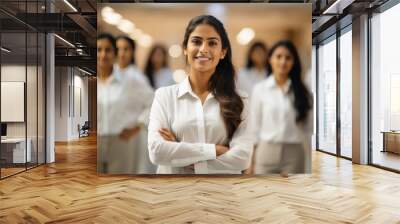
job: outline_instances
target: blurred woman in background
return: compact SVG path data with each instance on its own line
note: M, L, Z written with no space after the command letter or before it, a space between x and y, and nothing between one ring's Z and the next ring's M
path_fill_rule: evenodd
M269 55L269 60L268 69L271 73L268 78L255 86L252 94L251 103L251 124L253 136L256 136L256 141L257 147L255 153L255 174L281 173L284 177L290 173L305 173L305 150L311 150L303 147L304 143L311 139L313 123L312 114L312 99L311 94L302 81L302 72L300 60L296 49L292 42L288 41L280 41L271 48Z
M167 51L165 47L161 45L154 45L149 54L145 68L145 74L149 82L153 89L157 89L161 87L171 85L175 83L172 76L172 72L168 65L168 58Z
M134 41L130 38L126 36L119 36L116 40L116 44L118 52L118 62L115 66L116 70L116 75L120 78L125 79L123 78L133 79L146 85L150 87L150 84L146 77L143 73L136 65L135 55L136 45ZM139 150L143 152L139 154L143 157L135 161L139 163L135 165L140 168L136 169L141 172L150 173L154 173L155 169L154 165L149 160L147 152L147 122L146 126L140 130L136 141L133 145L135 148L135 150ZM149 104L153 103L151 98L149 103ZM136 102L128 102L127 103L133 104Z
M132 78L145 83L149 84L145 76L137 66L136 67L135 54L136 44L132 39L126 36L119 36L116 40L117 53L118 59L115 65L115 69L117 72L117 78Z
M136 173L140 172L138 165L142 157L141 155L147 151L136 150L135 146L137 141L138 134L147 122L149 109L153 98L153 92L150 87L135 79L120 79L120 74L114 68L114 64L117 52L115 40L113 36L109 34L100 34L97 38L97 67L98 77L97 98L98 136L97 171L103 173Z
M249 49L247 54L247 58L246 67L240 70L238 74L237 81L238 89L245 91L249 96L252 92L254 86L262 81L267 78L268 72L267 66L268 62L267 56L268 54L268 50L265 44L261 40L253 43Z
M247 129L248 118L247 97L239 95L236 90L234 68L232 64L232 55L230 41L222 23L213 16L204 15L193 18L189 23L185 32L183 44L184 53L189 66L189 76L179 84L161 88L156 91L155 98L151 109L149 129L149 143L148 147L151 161L158 166L157 173L168 174L239 174L249 167L253 145Z

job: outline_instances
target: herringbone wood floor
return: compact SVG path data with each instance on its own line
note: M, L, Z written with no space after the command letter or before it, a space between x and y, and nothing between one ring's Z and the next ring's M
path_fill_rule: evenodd
M56 148L56 163L40 167L7 179L0 181L0 223L179 223L373 223L400 223L400 175L368 166L351 165L351 162L318 152L313 152L313 175L297 175L284 178L278 176L258 177L190 177L112 176L97 176L96 171L96 142L94 136L66 144L58 144Z

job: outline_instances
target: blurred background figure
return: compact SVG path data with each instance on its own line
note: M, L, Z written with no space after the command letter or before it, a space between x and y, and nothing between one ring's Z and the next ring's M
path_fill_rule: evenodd
M148 83L147 80L144 75L141 71L136 65L135 54L136 45L134 41L130 38L126 36L119 36L116 40L117 51L118 59L117 63L115 65L116 75L120 78L132 78L137 80L141 82Z
M245 91L249 95L251 94L254 86L259 83L263 80L267 78L268 72L267 68L268 60L267 56L268 52L266 45L262 41L257 41L252 44L249 49L247 53L247 59L245 68L241 69L238 74L237 81L237 85L239 90Z
M109 34L100 34L97 39L97 57L98 87L97 100L98 106L97 110L98 118L98 136L97 171L101 173L139 173L143 172L140 168L141 160L146 157L147 151L142 151L136 146L138 141L138 134L148 122L148 115L154 93L150 87L142 82L132 78L123 78L114 67L115 58L117 50L115 40L113 36Z
M306 150L312 150L303 146L311 139L313 125L312 112L312 99L311 94L302 81L302 71L299 57L296 49L292 42L288 41L279 41L270 49L268 69L271 73L268 78L255 86L252 94L251 103L251 124L253 136L256 136L256 144L254 172L256 174L281 173L281 175L286 176L290 173L305 173L305 160Z
M150 87L150 83L144 74L136 65L136 56L135 58L136 45L135 41L127 36L121 35L116 38L116 42L118 59L117 63L115 65L116 72L115 73L118 77L124 79L124 78L133 79ZM142 152L136 156L143 156L135 161L140 164L136 164L136 171L143 173L154 173L156 168L150 161L147 153ZM137 138L134 144L132 144L135 150L143 151L147 152L147 126L141 129L137 135ZM153 100L149 98L150 102L147 103L151 104ZM125 102L128 103L135 103L133 102Z
M165 86L169 86L170 85L175 84L172 74L172 70L168 66L168 57L166 48L162 45L155 45L151 50L148 57L144 72L151 86L155 89Z

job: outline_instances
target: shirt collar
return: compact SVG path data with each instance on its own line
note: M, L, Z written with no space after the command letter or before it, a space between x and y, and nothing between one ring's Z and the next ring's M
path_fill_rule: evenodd
M195 98L198 98L196 94L192 91L192 88L189 80L189 76L188 76L179 84L178 89L178 98L180 98L186 94L189 94ZM215 96L211 93L210 92L206 99L207 101L209 98L213 98Z
M189 77L188 76L179 84L178 89L178 98L179 98L186 94L187 93L193 94L193 92L189 81Z
M273 74L271 74L267 79L267 80L266 84L268 88L279 88L279 87L276 82L275 78ZM283 87L283 92L287 94L289 92L291 85L291 81L292 80L288 79Z

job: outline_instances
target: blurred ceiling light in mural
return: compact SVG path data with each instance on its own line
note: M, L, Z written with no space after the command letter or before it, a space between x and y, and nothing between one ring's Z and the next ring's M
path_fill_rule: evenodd
M171 57L176 58L180 57L182 53L182 49L180 45L176 44L172 45L169 49L169 54Z
M132 33L135 29L135 24L130 21L126 19L122 19L118 25L117 27L123 32L128 34Z
M237 35L236 39L238 43L242 45L246 45L254 38L255 34L254 30L250 28L246 27L247 28L243 28Z
M107 6L103 8L102 7L101 13L102 17L105 17L111 13L115 11L111 8L112 7Z
M135 40L139 40L143 33L141 30L136 28L137 29L133 29L133 31L131 33L130 37Z
M151 46L152 42L152 38L151 36L147 34L142 34L144 35L141 35L138 41L139 45L146 48Z
M104 7L101 13L104 21L112 25L118 25L122 19L122 16L118 13L114 12L114 10L110 7Z
M176 83L179 83L184 80L187 76L186 72L185 71L181 69L178 69L174 71L173 74L173 78Z

